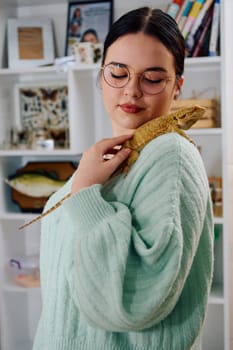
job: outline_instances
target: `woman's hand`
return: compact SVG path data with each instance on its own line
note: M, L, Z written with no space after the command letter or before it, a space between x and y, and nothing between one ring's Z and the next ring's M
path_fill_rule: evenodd
M74 176L71 191L73 193L77 192L83 188L88 187L94 184L102 184L106 182L122 163L126 160L130 153L129 149L119 147L127 140L133 136L131 135L124 135L116 137L101 140L92 146L84 152ZM111 154L110 158L105 156Z

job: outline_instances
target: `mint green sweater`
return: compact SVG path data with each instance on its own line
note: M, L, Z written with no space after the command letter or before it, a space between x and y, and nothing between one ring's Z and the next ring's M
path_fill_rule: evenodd
M213 229L212 210L208 183L201 157L197 149L185 139L177 134L171 133L156 138L142 150L139 158L126 177L119 175L103 186L95 185L82 190L64 202L62 206L43 219L41 243L41 277L43 308L34 343L33 350L187 350L191 348L199 335L204 320L211 283L213 264ZM54 204L71 190L71 180L49 199L46 209Z

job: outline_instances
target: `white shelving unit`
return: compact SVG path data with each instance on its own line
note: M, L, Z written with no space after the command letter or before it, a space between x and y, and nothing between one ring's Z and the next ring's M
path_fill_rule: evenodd
M4 39L0 36L0 52L3 58L0 70L0 119L1 123L0 134L0 146L4 141L14 121L14 106L12 92L16 83L27 82L62 81L68 84L69 92L70 148L65 150L44 151L0 149L0 330L1 350L31 350L35 331L41 308L40 288L27 289L16 286L13 282L8 266L9 259L15 255L39 253L40 231L40 223L37 223L21 232L17 228L26 221L30 220L35 215L21 213L16 205L10 200L10 189L4 183L3 179L13 173L20 167L31 161L74 160L87 147L100 138L111 135L110 125L101 101L101 92L96 89L96 80L99 67L95 65L77 66L71 68L66 72L59 72L53 67L48 67L24 70L4 68ZM221 100L222 123L220 128L208 129L194 129L189 132L192 137L201 148L204 161L208 176L219 176L223 177L224 209L223 218L215 218L215 226L219 236L215 240L215 265L212 292L209 301L207 318L202 336L202 350L228 350L233 349L232 333L230 307L231 274L233 263L230 259L230 248L233 244L230 234L233 224L231 212L233 201L233 193L228 191L228 186L233 186L233 151L229 152L226 142L231 142L231 130L233 134L233 123L229 122L233 108L233 99L229 92L233 84L233 73L229 73L226 69L232 70L233 53L231 51L231 61L224 50L229 42L227 26L231 24L228 12L232 14L233 4L228 0L222 0L221 7L221 25L222 57L208 58L187 59L185 65L185 84L181 98L188 98L192 96L194 91L201 94L205 89L205 97L209 98L219 96ZM6 19L9 17L41 15L45 14L53 19L55 32L55 38L58 56L63 56L64 50L67 4L66 0L23 0L1 1L0 2L0 32L5 33ZM171 1L146 1L138 0L134 2L133 7L148 5L163 8ZM131 8L122 0L115 0L115 18Z

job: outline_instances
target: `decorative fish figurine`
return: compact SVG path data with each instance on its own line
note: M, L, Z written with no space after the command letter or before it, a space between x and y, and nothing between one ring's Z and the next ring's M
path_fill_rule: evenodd
M36 172L27 172L25 173L20 173L5 179L4 180L10 187L23 194L32 197L48 197L50 196L64 185L67 181L55 179L48 175L42 173Z

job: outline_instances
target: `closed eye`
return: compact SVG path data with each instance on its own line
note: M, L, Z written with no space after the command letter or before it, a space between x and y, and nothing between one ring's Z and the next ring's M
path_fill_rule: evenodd
M117 75L113 73L111 73L111 77L115 79L123 79L128 77L128 74L124 74L120 75L119 74Z
M153 84L160 84L165 82L165 79L149 79L145 77L143 77L143 81L146 83Z

